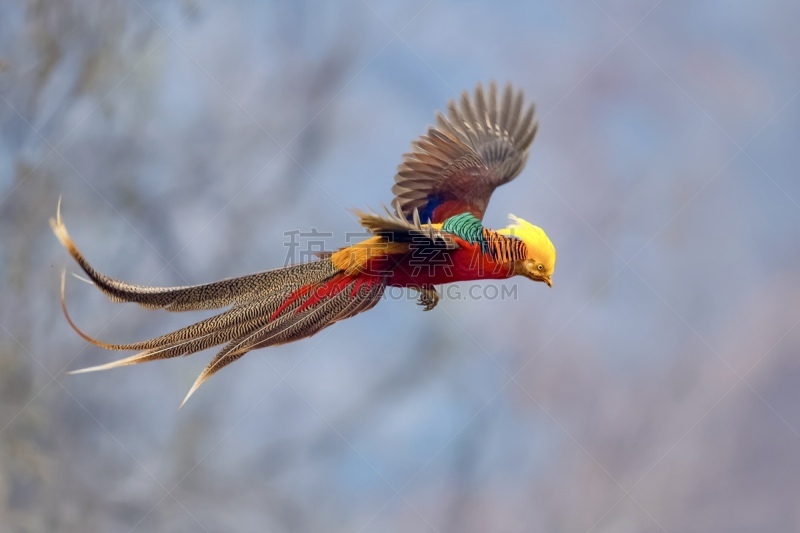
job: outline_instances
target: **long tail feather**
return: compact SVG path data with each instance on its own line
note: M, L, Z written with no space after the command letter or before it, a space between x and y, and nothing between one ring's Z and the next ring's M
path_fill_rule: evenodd
M383 293L385 286L385 280L378 278L364 278L344 276L327 281L317 292L323 292L325 296L315 300L315 294L307 292L306 299L295 299L290 306L281 310L281 314L259 329L232 341L221 350L200 374L182 402L181 407L203 383L222 368L237 360L251 350L282 344L311 336L338 321L351 317L376 305Z
M108 363L74 371L69 373L82 373L103 370L157 360L189 355L245 336L262 327L271 320L272 315L286 299L285 294L277 293L266 297L264 301L247 304L175 332L144 342L125 345L110 345L96 341L97 345L114 349L144 349L140 353ZM203 331L195 335L180 334L190 330ZM215 327L198 328L198 326L211 324ZM85 335L90 342L95 340Z
M195 339L201 339L215 333L219 333L236 327L261 314L273 312L282 301L284 296L280 293L273 294L264 301L256 301L238 305L224 312L164 335L143 341L131 343L107 343L94 338L82 331L74 322L69 314L66 306L65 289L65 278L62 272L61 297L61 305L63 313L68 323L74 331L86 341L104 349L120 351L125 350L151 350L168 347ZM225 339L209 346L217 345L229 339ZM193 350L198 351L204 348Z
M311 271L315 271L316 277L323 278L335 274L337 270L327 261L320 261L277 269L201 285L177 287L155 287L132 284L109 277L94 269L80 252L70 237L61 217L59 201L56 217L50 220L51 228L58 239L95 285L114 302L133 302L152 309L163 308L170 311L186 311L216 309L261 298L263 294L274 291L286 286L287 280L308 277Z
M70 372L74 374L103 370L192 354L214 346L225 344L199 376L180 406L213 374L253 349L281 344L310 336L334 323L369 309L378 302L386 285L386 279L358 274L350 274L336 266L332 257L327 256L318 261L203 285L169 288L139 286L113 279L98 272L86 261L69 236L61 218L60 203L56 218L51 220L53 230L59 240L85 272L91 282L114 301L134 302L149 308L162 308L173 311L209 309L232 306L223 312L172 332L144 341L120 344L100 341L83 332L73 321L67 310L65 292L65 272L61 279L61 307L68 323L87 342L108 350L138 350L135 354L118 360Z
M257 329L270 316L266 313L247 322L234 327L208 333L199 338L191 339L156 348L145 350L132 356L95 366L69 372L69 374L76 374L104 370L156 360L171 358L193 354L229 341L238 337L245 332Z

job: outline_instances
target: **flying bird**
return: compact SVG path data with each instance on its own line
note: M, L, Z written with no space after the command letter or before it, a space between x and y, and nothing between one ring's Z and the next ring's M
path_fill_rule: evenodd
M358 212L359 222L372 236L351 246L323 254L315 261L200 285L164 288L130 284L104 275L90 265L70 238L59 211L50 223L54 233L95 286L114 302L133 302L150 309L190 311L226 308L221 313L170 333L141 342L115 344L99 341L83 333L67 314L62 273L61 304L68 323L85 340L104 349L138 351L132 356L72 373L96 371L191 354L219 345L224 345L198 377L180 406L213 374L252 350L287 343L311 336L334 323L367 311L377 304L387 287L404 287L419 291L418 303L427 311L433 309L440 299L434 285L465 281L508 278L519 275L551 286L557 252L543 229L510 214L510 226L496 231L482 226L483 216L495 188L514 179L523 169L537 129L533 105L524 106L524 95L507 84L501 95L493 82L486 91L479 84L471 98L465 91L458 102L450 100L446 116L437 112L435 125L412 143L412 150L404 155L395 176L393 210L384 213Z

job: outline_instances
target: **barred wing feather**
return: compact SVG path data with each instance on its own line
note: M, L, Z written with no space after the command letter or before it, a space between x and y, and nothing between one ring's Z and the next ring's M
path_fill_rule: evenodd
M447 117L437 114L435 127L412 143L412 151L405 154L397 172L392 190L404 215L410 220L415 208L423 221L438 223L453 215L469 212L481 221L494 188L513 180L521 171L528 157L528 150L535 136L538 124L534 119L534 105L524 108L524 94L507 85L499 99L496 86L493 82L488 86L488 96L479 83L472 99L464 91L458 104L450 100Z

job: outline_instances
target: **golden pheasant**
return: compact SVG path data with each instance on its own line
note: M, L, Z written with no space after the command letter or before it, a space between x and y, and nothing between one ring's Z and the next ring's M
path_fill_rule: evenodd
M436 124L412 144L412 150L403 156L393 186L395 213L377 214L359 212L360 224L373 235L361 242L324 255L315 261L201 285L165 288L135 285L113 279L95 270L84 258L67 233L59 211L50 224L57 237L94 284L114 302L135 302L147 308L183 311L228 308L221 313L160 337L128 344L109 344L92 338L80 331L67 314L62 275L62 308L71 327L88 342L109 350L137 350L135 355L75 372L89 372L191 354L211 347L225 344L193 384L181 406L206 379L249 351L309 337L332 324L372 308L380 300L387 286L408 287L419 291L419 303L428 311L439 301L434 285L468 280L501 279L519 275L551 285L557 251L543 230L511 214L512 225L497 231L483 227L481 221L493 190L516 177L522 170L537 129L533 105L523 108L523 94L508 85L500 96L493 82L486 92L479 84L472 98L464 91L459 103L449 102L447 116L437 113Z

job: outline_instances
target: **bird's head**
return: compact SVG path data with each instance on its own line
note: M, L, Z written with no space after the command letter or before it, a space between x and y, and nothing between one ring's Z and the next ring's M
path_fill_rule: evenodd
M510 236L521 240L525 244L526 252L526 258L515 261L514 266L514 275L522 275L536 281L543 282L552 287L551 277L555 269L556 257L556 250L546 233L540 228L524 220L513 215L508 215L512 223L507 227L496 232L501 235Z

